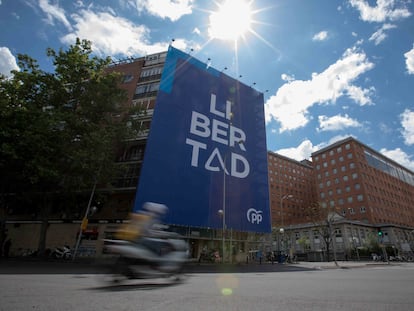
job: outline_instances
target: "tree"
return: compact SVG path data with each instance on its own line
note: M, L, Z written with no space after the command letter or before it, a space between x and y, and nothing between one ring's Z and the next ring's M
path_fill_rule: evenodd
M110 62L110 58L102 59L92 55L91 42L78 39L66 50L47 49L47 56L53 60L54 72L47 72L40 69L37 61L26 55L18 55L19 71L14 71L12 78L0 77L0 169L2 173L0 177L1 205L3 212L12 197L22 196L40 203L39 211L43 223L39 246L40 251L44 250L48 215L52 202L66 194L90 191L94 183L107 184L116 173L117 168L114 162L115 143L124 141L134 130L127 126L129 115L122 104L126 101L126 93L119 88L120 74L104 72Z
M336 252L335 243L333 243L333 238L334 240L336 234L335 230L333 226L340 216L338 214L335 207L329 207L322 204L318 203L311 204L307 210L307 216L311 221L315 225L314 230L316 230L323 240L325 244L326 248L327 256L327 261L330 261L330 254L331 246L333 252L335 265L339 266L338 265L336 256Z

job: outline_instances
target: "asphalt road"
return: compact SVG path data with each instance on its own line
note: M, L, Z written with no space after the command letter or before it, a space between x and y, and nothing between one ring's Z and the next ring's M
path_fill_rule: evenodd
M297 269L276 271L200 272L187 273L187 278L179 283L166 279L142 280L132 280L116 285L109 285L102 282L103 274L82 272L81 265L92 270L92 266L78 263L61 265L60 272L52 273L57 263L43 267L37 263L37 272L13 274L11 270L0 275L0 310L140 310L193 311L254 310L258 311L281 310L285 311L318 310L394 310L412 310L414 305L413 285L414 281L414 265L380 265L372 267L361 266L347 269L307 269L301 266ZM11 269L13 264L0 262L1 272L7 266ZM273 269L282 269L284 265L274 265ZM47 273L40 273L41 269L46 269ZM266 265L266 269L272 269L271 265Z

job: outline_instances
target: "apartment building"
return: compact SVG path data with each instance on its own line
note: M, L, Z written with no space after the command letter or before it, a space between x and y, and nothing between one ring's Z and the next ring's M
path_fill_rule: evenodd
M127 101L124 103L127 108L134 108L138 111L135 120L139 125L135 138L129 141L124 143L119 151L115 161L123 167L123 171L112 184L113 188L112 193L101 214L95 215L95 218L114 219L125 219L132 208L135 198L136 190L144 157L146 143L148 136L156 100L157 93L159 86L167 52L162 52L135 59L130 59L122 60L112 64L108 69L109 72L119 72L122 76L122 82L120 87L127 91Z
M354 256L359 257L358 250L363 248L374 239L381 245L392 248L392 256L399 254L412 254L414 243L413 235L414 219L414 173L364 144L350 137L326 147L312 154L312 161L316 202L320 208L327 210L336 215L332 222L334 233L333 243L341 259L343 259L354 251ZM290 234L288 241L289 247L297 253L302 253L306 251L323 252L326 246L311 220L303 221L303 218L296 218L291 221L292 227L285 228Z
M324 208L325 206L336 207L340 214L351 220L355 220L380 226L390 224L399 226L414 227L414 173L351 137L317 151L312 154L315 171L315 183L317 187L318 199Z
M312 162L305 160L300 162L270 151L268 153L269 193L270 197L272 228L282 228L285 226L300 223L304 223L307 221L305 207L309 206L313 203L317 201L314 183Z

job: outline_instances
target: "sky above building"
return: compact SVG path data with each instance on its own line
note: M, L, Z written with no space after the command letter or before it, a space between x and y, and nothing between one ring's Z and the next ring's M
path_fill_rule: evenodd
M78 38L91 40L94 53L102 57L109 56L116 60L132 57L139 57L166 50L171 44L215 68L264 93L268 151L273 151L296 160L309 159L312 153L350 135L414 172L414 3L410 0L311 0L218 0L214 1L196 0L109 0L92 1L24 0L0 0L0 73L10 76L10 70L18 68L16 62L17 54L27 54L36 59L43 70L54 70L51 61L46 55L46 48L65 49Z

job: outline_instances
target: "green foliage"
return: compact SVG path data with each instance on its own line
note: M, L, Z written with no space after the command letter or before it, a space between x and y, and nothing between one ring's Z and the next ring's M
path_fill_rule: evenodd
M114 164L114 143L123 140L129 133L125 120L115 116L128 116L122 109L126 94L118 87L120 76L114 73L109 74L104 71L109 63L109 59L102 59L92 56L90 41L77 39L76 43L65 50L56 51L47 49L47 55L52 58L55 72L47 72L40 69L37 61L26 55L18 55L19 71L14 71L11 78L0 77L0 152L1 190L2 194L9 192L35 191L68 192L90 188L97 178L102 182L108 182L116 172Z
M380 246L378 240L378 238L375 233L371 232L367 235L364 246L368 251L370 253L380 253Z

